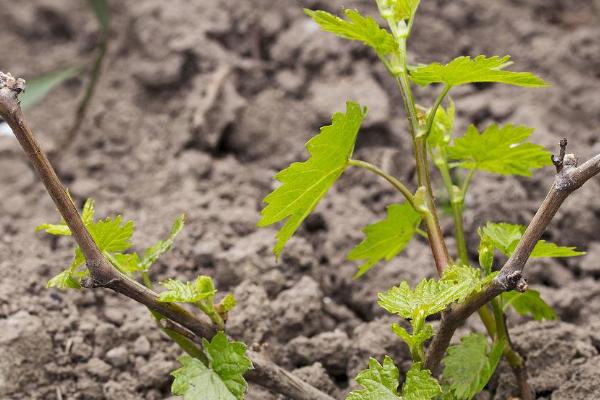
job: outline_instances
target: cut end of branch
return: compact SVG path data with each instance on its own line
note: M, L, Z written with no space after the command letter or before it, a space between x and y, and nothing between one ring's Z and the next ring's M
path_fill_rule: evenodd
M0 71L0 116L6 120L8 115L16 109L19 105L18 94L24 91L26 85L25 80L19 78L15 78L9 73L4 73Z
M15 96L24 91L26 84L25 80L21 78L17 78L13 77L10 73L4 73L0 71L0 89L8 88L11 91L15 93Z

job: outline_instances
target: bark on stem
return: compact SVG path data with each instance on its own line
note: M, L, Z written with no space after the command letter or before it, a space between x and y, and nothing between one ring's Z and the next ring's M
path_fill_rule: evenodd
M555 162L559 171L549 192L534 216L513 254L502 268L497 278L482 291L468 299L465 303L453 306L443 317L439 330L430 344L425 365L429 369L435 373L437 370L455 331L471 314L503 292L513 290L526 290L528 284L522 277L523 269L534 247L567 197L591 178L600 173L600 154L594 157L578 167L576 157L571 154L564 154L565 143L561 140L561 154Z
M156 293L121 273L105 258L95 243L65 188L38 143L24 117L17 97L19 93L25 90L25 81L0 72L0 115L9 125L35 169L86 258L86 265L90 273L90 278L83 284L90 288L103 287L111 289L136 301L176 323L198 337L210 339L216 332L211 323L189 312L177 304L160 302ZM257 357L255 353L249 353L255 369L247 374L248 380L296 400L333 400L333 398L262 357Z

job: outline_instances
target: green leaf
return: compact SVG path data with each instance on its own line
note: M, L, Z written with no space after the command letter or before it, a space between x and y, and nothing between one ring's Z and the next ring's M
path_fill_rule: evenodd
M388 206L386 218L381 221L368 225L363 231L367 237L348 254L348 260L360 260L367 259L367 261L359 267L359 271L355 274L354 278L359 278L381 260L389 261L407 247L421 220L421 215L413 209L411 205L407 203L395 204Z
M178 359L183 366L171 373L175 378L171 388L173 394L183 396L183 400L196 400L200 399L211 400L239 400L243 399L247 384L242 375L252 368L252 364L246 355L246 347L242 342L229 341L223 332L218 332L210 342L203 338L203 346L210 365L206 367L201 361L185 354Z
M68 227L65 222L63 218L59 224L42 224L35 228L35 231L44 231L49 234L56 235L62 235L69 236L72 234L69 227ZM94 201L91 199L87 199L84 205L82 213L82 219L85 225L88 226L94 222Z
M216 400L237 400L237 397L231 393L224 383L216 373L204 365L201 361L186 354L182 356L178 359L182 367L172 372L174 379L171 390L174 395L183 396L183 400L195 400L199 399Z
M378 304L390 313L398 315L406 319L413 319L424 318L442 311L450 304L454 302L461 302L472 293L480 290L487 281L480 278L480 271L469 266L452 266L447 268L441 280L425 279L419 282L413 291L406 281L384 293L378 293Z
M455 139L453 145L447 148L450 159L459 160L458 166L468 169L477 169L503 175L511 175L532 176L531 170L551 165L551 153L541 146L524 141L532 134L533 129L523 126L517 126L509 124L502 127L493 124L480 134L476 127L471 125L464 136Z
M406 381L405 381L402 392L402 400L428 400L433 399L442 393L442 389L436 379L431 376L431 372L426 369L422 369L420 363L415 363L407 373Z
M99 25L103 33L106 34L108 33L110 20L110 9L108 4L106 0L88 0L90 6L95 15Z
M209 343L206 339L203 339L203 346L210 363L210 367L221 379L230 392L234 395L236 399L242 399L248 385L242 375L252 368L252 363L246 355L246 348L245 344L235 341L229 341L223 332L218 332Z
M98 247L103 252L122 252L132 247L131 238L135 229L135 225L133 221L129 221L123 222L123 217L119 214L117 217L113 218L108 217L103 220L100 220L88 226L89 231Z
M159 301L164 302L196 303L208 299L211 305L217 291L210 277L202 275L197 278L194 282L183 282L173 279L169 279L167 282L160 283L168 289L168 290L159 294Z
M426 65L421 65L411 70L410 75L411 79L418 85L425 86L435 83L443 83L450 87L470 83L495 82L524 87L545 87L549 86L545 81L531 73L525 72L516 72L503 70L507 67L512 64L509 56L500 57L496 56L490 57L479 55L473 59L466 56L459 57L444 65L437 63Z
M383 365L373 358L369 359L369 368L360 372L356 378L357 383L364 388L351 392L346 398L346 400L399 400L403 399L398 394L397 389L399 385L399 372L392 359L386 355L384 359Z
M533 290L528 290L522 293L514 291L504 293L501 295L503 307L505 309L512 306L516 312L523 316L532 316L536 321L549 320L556 320L557 316L555 312L541 297L540 292Z
M44 231L49 234L54 235L60 235L69 236L72 234L68 226L64 222L59 224L42 224L36 227L35 230L36 232L40 231Z
M392 326L392 331L404 341L408 345L411 350L417 348L434 335L433 328L430 324L425 324L420 332L416 334L410 334L406 329L395 323Z
M262 217L257 225L262 227L287 219L277 235L277 242L273 251L279 257L285 244L330 188L343 172L352 154L356 137L366 111L357 104L349 101L345 113L337 113L333 115L332 124L321 128L321 132L307 143L307 149L311 156L307 161L300 163L293 163L274 177L283 184L265 197L266 207L261 211Z
M497 342L491 349L485 336L479 333L475 333L461 338L461 344L448 347L448 352L444 360L443 378L450 382L450 390L454 395L457 400L470 400L483 389L493 374L501 357L503 348L503 342Z
M487 235L481 233L481 239L479 249L479 263L481 267L487 275L491 274L493 265L494 257L494 243L492 239Z
M437 107L436 113L429 136L426 139L431 147L440 147L445 148L449 143L454 130L455 114L455 107L454 102L450 101L450 104L446 110L441 106Z
M19 99L21 103L21 107L25 110L33 106L43 100L52 89L64 81L76 75L79 69L76 67L68 67L68 68L57 70L32 79L28 80L26 90L19 95Z
M137 253L126 254L120 253L116 253L113 255L109 255L111 260L120 271L130 276L131 276L136 272L142 271L140 264L140 260Z
M141 260L140 265L141 270L147 271L151 265L155 263L158 258L163 254L170 250L173 244L174 240L178 234L182 229L184 225L184 215L179 215L176 219L172 227L169 235L167 239L158 241L156 244L146 250L144 253L143 259Z
M416 11L421 0L383 0L384 6L387 5L392 12L396 21L404 20L408 20L412 18Z
M305 9L305 13L313 19L323 30L334 34L345 39L361 41L368 46L372 47L377 53L383 56L390 54L396 51L396 45L393 36L386 30L380 27L378 23L371 17L364 17L356 10L346 9L344 13L347 19L343 19L324 11L320 10L316 11Z
M49 280L47 284L47 288L51 288L66 289L70 288L77 289L81 288L80 282L79 284L79 279L73 276L70 270L66 270Z
M495 223L489 222L481 230L483 236L488 236L493 242L496 248L505 255L510 257L516 248L526 230L526 226L504 223ZM574 247L565 247L541 240L538 241L529 258L540 258L551 257L555 258L580 256L587 253L578 251Z

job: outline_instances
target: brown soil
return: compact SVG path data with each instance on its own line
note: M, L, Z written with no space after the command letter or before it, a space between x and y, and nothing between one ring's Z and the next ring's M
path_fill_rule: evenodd
M355 1L181 0L112 3L112 39L104 73L79 136L59 162L59 171L78 204L93 196L100 215L120 213L137 222L136 242L140 250L165 235L174 216L185 212L188 222L172 253L164 257L151 273L154 280L210 274L224 291L233 291L240 304L229 321L229 332L249 344L262 344L277 362L340 399L354 384L351 379L370 356L391 355L405 370L408 352L389 330L390 319L375 305L376 292L404 279L414 282L434 272L426 243L416 239L402 256L376 269L359 282L351 281L357 265L344 259L348 251L361 237L360 228L381 216L387 204L400 199L377 178L353 171L347 174L290 243L279 265L270 252L276 230L255 228L263 196L271 189L275 170L305 157L303 144L349 97L371 108L356 151L407 181L411 181L410 142L394 85L369 50L318 31L302 13L302 7L357 7L374 15L374 2ZM72 242L69 238L53 239L32 232L38 223L57 220L57 214L12 137L0 135L0 399L169 399L170 376L179 351L157 331L145 308L105 291L65 292L44 289L46 280L70 262ZM571 148L582 160L600 151L600 1L565 2L557 0L425 0L411 45L415 62L444 61L463 54L512 54L518 69L535 71L554 84L549 90L528 90L480 84L455 90L460 133L471 121L482 127L491 122L527 124L536 128L533 140L554 149L561 136L569 136ZM532 385L539 399L600 399L600 237L600 181L594 180L567 202L546 238L590 250L587 257L565 261L531 261L527 269L530 282L558 311L561 322L537 323L510 316L515 345L527 354ZM0 69L27 78L72 64L90 65L98 38L96 23L85 2L73 0L0 1ZM479 175L469 198L466 222L472 251L476 250L476 228L487 220L527 223L553 177L550 168L527 180ZM72 122L72 115L87 79L84 72L54 90L46 100L28 113L46 149L54 149ZM506 399L514 389L511 372L503 365L482 399ZM248 399L276 399L253 385ZM418 99L427 105L436 92L422 89ZM464 330L480 328L478 320L471 319ZM445 217L444 232L451 236L453 226Z

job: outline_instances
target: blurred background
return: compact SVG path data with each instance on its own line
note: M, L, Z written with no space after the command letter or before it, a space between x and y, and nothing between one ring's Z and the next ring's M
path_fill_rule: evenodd
M134 241L141 250L166 235L175 216L185 212L188 224L170 253L151 272L156 281L172 277L191 279L200 273L214 276L220 289L233 292L239 303L227 325L229 333L250 345L259 344L277 362L326 391L341 398L368 357L389 354L405 369L410 354L389 329L390 319L376 304L376 293L402 280L415 282L434 273L427 243L415 238L405 253L356 282L351 279L358 265L345 259L348 251L363 237L359 229L383 216L386 205L401 199L383 181L360 171L348 171L290 243L278 265L271 253L275 229L256 229L263 196L273 188L273 174L290 162L306 159L304 144L349 98L370 108L357 145L359 157L377 164L414 187L411 142L395 83L369 49L322 32L303 12L304 6L338 12L345 6L376 16L375 1L170 0L158 1L0 0L0 70L26 79L30 84L23 100L29 121L78 205L93 196L99 216L121 214L137 223ZM73 243L69 238L53 239L33 231L39 223L59 221L58 215L6 125L0 126L0 399L169 399L170 371L176 367L177 349L157 331L144 308L105 291L64 292L45 289L45 282L70 263ZM470 122L482 128L493 122L523 124L536 128L532 140L556 152L560 138L569 138L569 149L582 160L600 152L600 0L561 1L557 0L422 0L410 45L411 63L446 62L459 55L512 55L516 70L534 72L553 84L551 88L534 90L486 84L458 87L451 92L457 108L456 135L461 135ZM600 399L600 201L600 181L596 178L572 196L557 217L545 238L589 251L586 256L566 261L534 260L528 266L529 281L557 311L561 321L538 323L514 316L510 318L515 345L527 354L532 385L540 399ZM467 201L466 225L472 256L477 255L477 228L488 220L527 224L552 181L554 172L548 168L527 179L478 174ZM503 365L482 399L507 399L513 389L511 372ZM437 92L431 88L415 90L418 103L429 106ZM250 387L249 399L276 399L258 387ZM444 234L452 235L451 217L443 220ZM475 318L464 329L480 328Z

